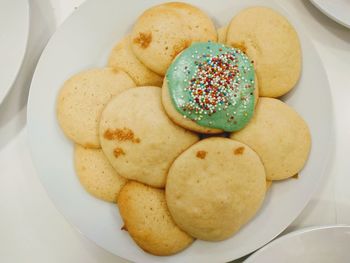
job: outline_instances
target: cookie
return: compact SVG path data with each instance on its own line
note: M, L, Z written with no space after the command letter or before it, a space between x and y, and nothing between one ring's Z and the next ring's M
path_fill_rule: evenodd
M194 143L198 141L198 136L177 126L168 118L163 109L161 102L161 89L157 87L140 87L136 89L131 89L124 92L110 101L102 113L100 125L100 139L102 148L113 167L117 170L119 174L129 179L135 180L156 187L164 187L168 169L176 157L182 152Z
M228 25L221 27L217 29L218 40L217 42L222 44L226 44L226 40L227 30L228 26L226 26Z
M131 37L127 36L118 43L113 49L110 54L108 62L108 66L115 68L119 68L123 70L130 75L135 82L137 86L149 86L147 85L162 87L163 78L155 73L149 69L138 60L135 56L131 49L130 44L130 38Z
M121 216L124 222L124 229L126 229L135 242L145 251L158 256L165 256L174 254L186 248L193 242L193 238L178 228L173 221L170 215L166 204L164 190L153 188L137 182L129 181L122 189L118 197L118 205Z
M227 35L227 44L242 49L254 62L259 83L260 92L260 96L267 97L278 97L283 95L292 89L296 84L300 76L302 59L301 56L301 48L298 36L295 30L285 17L270 8L262 7L252 7L243 10L236 15L229 24Z
M225 138L212 137L202 140L189 148L176 159L169 170L166 187L166 199L169 210L176 224L187 233L196 238L211 241L216 241L226 239L234 234L256 214L263 202L266 190L266 181L264 167L258 155L245 144Z
M192 5L186 3L180 2L169 2L162 5L175 11L180 14L182 19L186 26L189 32L192 42L201 42L212 41L216 42L218 37L217 32L212 20L208 15L198 8Z
M98 125L101 112L108 101L114 96L127 89L135 86L135 84L128 74L120 70L108 68L102 69L93 69L82 72L75 75L65 82L59 93L57 104L57 118L62 129L66 136L75 142L85 147L92 148L100 148L98 132Z
M168 67L173 59L183 50L189 46L193 41L206 41L211 40L216 41L217 38L215 28L210 19L201 11L195 7L184 3L168 3L152 7L144 12L137 20L132 30L131 37L131 48L138 59L145 65L153 71L160 75L164 76Z
M255 75L254 68L248 57L244 53L237 49L225 45L212 42L199 42L193 44L187 49L182 52L173 62L167 71L166 78L163 84L163 105L169 116L179 125L185 128L204 133L219 133L224 131L228 132L240 130L248 123L254 112L255 98Z
M91 149L85 148L79 145L76 145L74 155L75 165L75 169L78 177L85 190L94 196L103 200L110 202L117 202L117 196L120 190L125 184L127 180L119 175L110 164L101 149Z
M265 166L267 179L270 180L282 180L293 176L299 172L307 161L311 146L311 136L307 125L303 119L289 106L283 102L279 100L271 98L260 98L254 116L248 125L242 130L231 135L232 139L240 141L248 145L257 152Z
M131 46L134 53L141 62L153 71L160 75L164 75L168 67L177 54L190 45L191 41L187 27L183 22L180 15L173 10L162 6L156 6L145 11L137 20L132 30L131 37Z

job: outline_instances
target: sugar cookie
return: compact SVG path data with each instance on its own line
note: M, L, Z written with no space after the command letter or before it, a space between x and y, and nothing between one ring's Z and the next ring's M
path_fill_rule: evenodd
M118 204L119 210L124 222L124 227L137 244L145 251L155 255L161 256L172 255L186 248L193 242L193 238L178 228L173 221L168 210L165 199L164 190L153 188L137 182L129 181L122 189L118 197Z
M129 179L135 180L156 187L164 187L167 173L171 164L178 155L198 140L198 136L177 126L168 118L163 109L161 102L161 89L157 87L140 87L136 89L131 89L121 94L110 101L105 108L101 116L100 129L100 135L101 145L103 150L113 167L117 170L119 174Z
M75 147L75 151L74 155L75 165L76 172L81 183L86 190L91 194L96 197L106 201L113 202L117 202L117 196L120 190L125 184L127 180L119 175L111 165L103 153L101 149L91 149L85 148L77 144Z
M245 144L225 138L213 138L202 140L192 146L178 157L174 162L169 171L166 187L166 198L169 210L174 220L179 227L192 236L203 240L216 241L226 239L234 234L256 214L262 204L266 190L266 181L264 167L258 155Z
M133 80L123 71L110 68L103 69L93 69L82 72L75 75L65 82L59 93L57 104L57 115L59 123L62 129L67 136L76 143L89 148L100 148L98 132L98 125L101 112L108 101L114 96L127 89L135 86Z
M301 74L301 48L298 36L295 30L285 17L270 8L262 7L252 7L239 12L232 20L229 25L227 33L227 44L243 50L254 62L255 67L259 83L260 96L267 97L278 97L283 95L293 88L296 84Z
M254 116L248 125L242 130L231 135L232 139L240 141L248 145L257 152L265 166L267 179L270 180L282 180L293 176L299 172L303 167L308 158L311 146L311 136L307 125L303 119L289 106L280 100L271 98L260 98Z

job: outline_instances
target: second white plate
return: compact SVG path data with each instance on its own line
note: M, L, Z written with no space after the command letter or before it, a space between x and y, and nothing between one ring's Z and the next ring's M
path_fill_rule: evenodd
M350 1L348 0L331 0L333 1L327 0L310 0L314 5L316 7L322 12L326 15L333 20L346 27L350 28Z
M14 82L20 69L26 50L30 24L29 17L29 6L27 0L1 0L0 5L0 68L1 72L0 79L0 104L1 104Z
M273 262L286 263L293 263L297 262L310 263L348 263L350 259L350 226L327 226L323 227L314 227L300 230L288 234L275 240L249 257L244 263L269 263Z

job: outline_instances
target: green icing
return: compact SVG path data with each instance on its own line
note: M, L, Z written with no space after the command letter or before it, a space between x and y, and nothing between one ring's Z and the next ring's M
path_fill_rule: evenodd
M200 126L219 129L229 132L240 130L247 124L253 115L254 107L254 101L255 75L253 65L247 56L239 50L221 44L210 42L204 43L195 43L181 53L173 62L170 66L166 74L167 80L167 84L172 102L178 112L186 118L193 120Z

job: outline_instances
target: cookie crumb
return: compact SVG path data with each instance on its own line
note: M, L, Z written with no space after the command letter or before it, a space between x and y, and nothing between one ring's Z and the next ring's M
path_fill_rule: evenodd
M201 159L205 159L205 158L207 154L207 152L205 151L201 151L203 150L199 151L196 153L196 157Z
M108 140L129 141L130 141L134 143L140 143L140 139L135 137L134 132L130 129L124 127L123 129L114 129L116 130L107 129L104 134L104 138Z
M152 41L152 33L144 33L140 32L138 37L136 38L134 38L133 42L139 45L141 48L146 49Z
M239 147L235 149L234 152L235 155L242 155L244 152L245 148L243 147Z
M190 46L191 43L189 41L185 40L182 40L184 41L180 41L182 42L174 46L172 52L171 57L174 58L181 52L185 49Z
M120 71L118 68L114 67L112 67L112 72L116 74Z
M128 231L126 225L123 225L121 228L121 230Z
M299 178L299 174L298 173L293 176L292 177L292 178L297 179Z
M92 143L86 143L82 146L85 148L96 148L96 145Z
M246 45L245 47L245 43L235 43L234 42L233 47L239 49L245 54L246 54L247 50Z
M121 148L115 148L113 152L114 156L117 158L122 155L125 155L125 153L123 149Z

